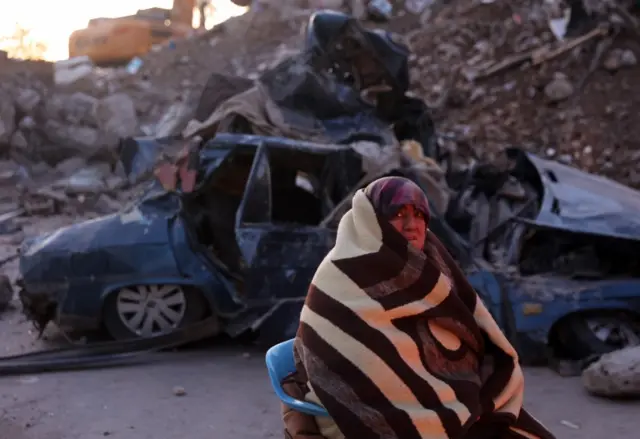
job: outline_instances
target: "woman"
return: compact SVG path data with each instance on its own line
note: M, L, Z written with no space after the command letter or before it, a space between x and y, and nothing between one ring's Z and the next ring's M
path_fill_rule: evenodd
M522 408L524 381L516 353L447 251L428 229L429 215L428 201L420 188L408 179L386 176L354 194L352 209L341 219L335 246L322 262L314 277L302 312L294 350L298 372L284 387L296 396L321 404L330 413L330 418L313 418L286 410L284 416L287 433L292 438L315 437L358 439L382 438L389 439L553 439L553 435Z

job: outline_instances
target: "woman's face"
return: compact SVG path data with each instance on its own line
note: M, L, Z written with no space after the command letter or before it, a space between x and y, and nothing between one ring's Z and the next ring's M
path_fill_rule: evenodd
M424 214L412 205L408 204L401 207L396 214L396 215L389 220L392 226L408 240L411 245L420 250L423 250L426 235L427 227Z

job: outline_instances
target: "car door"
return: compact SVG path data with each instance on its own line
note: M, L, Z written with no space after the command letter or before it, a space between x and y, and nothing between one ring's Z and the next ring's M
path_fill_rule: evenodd
M264 144L258 147L241 204L236 215L236 238L245 261L246 273L245 290L247 302L252 303L268 302L277 299L288 299L304 297L317 267L335 243L335 232L324 227L272 223L272 186L268 147Z

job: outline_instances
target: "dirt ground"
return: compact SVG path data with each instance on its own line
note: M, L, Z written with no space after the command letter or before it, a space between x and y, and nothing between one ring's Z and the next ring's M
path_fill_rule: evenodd
M147 363L109 369L55 373L33 376L0 377L0 439L92 439L110 437L121 439L221 439L226 438L259 439L282 437L279 405L270 388L263 359L263 352L216 341L194 349L158 354ZM578 378L563 378L546 369L527 369L526 405L532 413L552 430L558 439L612 439L632 437L640 402L615 402L593 398L585 393ZM41 348L46 345L35 343L28 325L16 311L0 315L0 333L3 339L0 355ZM183 396L176 396L173 390L181 386L187 393Z

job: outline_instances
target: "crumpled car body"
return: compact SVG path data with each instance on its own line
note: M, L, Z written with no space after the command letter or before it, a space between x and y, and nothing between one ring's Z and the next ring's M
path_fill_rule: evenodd
M318 264L333 245L336 228L342 199L349 199L364 175L362 158L349 146L323 145L250 135L222 134L207 143L198 153L195 186L184 192L178 185L167 190L158 182L133 206L118 213L76 224L25 242L21 253L22 299L25 311L34 321L52 319L62 324L95 328L102 324L106 297L125 286L144 284L181 284L194 288L205 297L210 310L222 318L224 330L234 337L247 331L258 331L266 344L294 336L308 285ZM535 255L543 252L543 262L555 257L539 245L564 242L597 243L606 248L638 249L640 233L636 206L640 198L636 191L513 148L508 152L516 164L507 177L529 185L531 198L507 191L505 197L520 197L524 207L486 231L486 237L475 240L459 214L434 212L430 230L438 235L467 272L469 280L527 364L545 360L558 328L575 316L623 314L635 322L640 314L640 277L622 271L611 276L603 272L578 273L574 268L536 262ZM496 192L494 175L485 182L475 181L459 192L487 193L490 201ZM415 179L410 166L389 171ZM475 214L471 220L478 222L483 214ZM485 247L478 252L478 241ZM566 258L566 248L559 258Z
M360 178L360 172L351 175L337 166L345 160L358 163L358 155L348 147L309 144L256 136L227 134L219 136L200 150L197 186L187 193L178 188L166 191L158 180L139 201L121 212L76 224L25 241L21 250L20 266L22 290L20 294L26 314L38 322L53 318L62 325L91 329L101 325L104 299L118 289L133 285L178 284L195 288L205 297L210 309L224 320L226 331L236 335L258 325L255 320L291 302L299 308L314 270L334 243L335 230L318 225L323 212L311 212L304 204L287 207L292 187L281 187L284 197L274 196L275 208L277 224L271 218L270 180L257 169L267 165L267 154L287 160L298 155L304 169L316 169L318 177L324 172L335 180ZM315 200L314 196L305 190L314 191L320 183L311 175L303 183L303 195ZM227 194L219 194L226 200L216 203L215 189L207 185L212 182L230 189ZM222 209L229 199L237 200L236 205ZM213 254L214 245L228 250ZM336 194L346 187L334 183ZM241 291L236 285L240 278L243 284ZM237 246L230 252L231 240Z
M600 354L626 344L640 344L640 265L633 255L640 250L640 193L620 184L514 148L505 152L515 164L511 175L533 188L533 197L521 205L533 200L535 205L520 210L519 214L508 218L501 223L511 229L486 240L499 251L484 250L491 267L491 276L483 268L468 277L526 363L544 362L551 355L560 355L569 359L581 359L588 355ZM553 347L560 348L562 352L550 352ZM492 229L486 234L491 235L497 229Z

